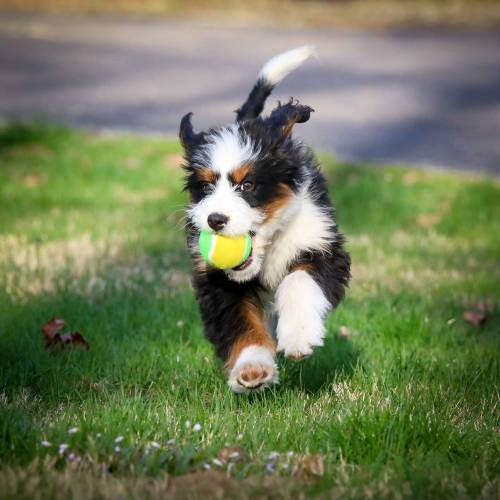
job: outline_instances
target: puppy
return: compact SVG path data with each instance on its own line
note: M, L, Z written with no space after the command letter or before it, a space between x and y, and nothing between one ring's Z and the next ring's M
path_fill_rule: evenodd
M298 360L310 355L314 347L323 345L326 315L343 299L350 276L350 258L343 245L345 240L337 227L325 180L310 149L291 136L294 125L308 121L313 109L290 99L286 104L280 104L265 118L260 116L267 98L277 83L312 55L312 49L306 46L278 55L265 64L245 103L237 110L235 123L198 133L193 130L190 112L183 117L180 126L180 139L185 152L186 189L190 198L187 214L187 243L193 262L193 283L207 337L225 364L229 386L236 392L252 392L279 382L276 352L283 352L284 356ZM251 256L241 266L225 271L212 268L201 258L197 244L200 229L231 236L250 234L253 242Z

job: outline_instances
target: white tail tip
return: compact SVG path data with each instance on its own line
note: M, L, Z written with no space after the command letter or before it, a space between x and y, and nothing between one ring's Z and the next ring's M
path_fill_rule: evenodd
M278 55L269 60L262 68L258 77L273 85L279 83L282 79L299 66L311 56L317 56L314 46L310 45L304 45L306 46L299 47Z

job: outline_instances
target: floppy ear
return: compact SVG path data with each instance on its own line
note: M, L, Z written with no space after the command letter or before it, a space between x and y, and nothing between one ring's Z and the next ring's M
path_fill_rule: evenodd
M191 121L192 112L188 112L182 119L180 124L179 135L180 140L182 145L186 151L191 150L195 147L203 143L205 138L204 133L195 133L192 126Z
M288 137L291 133L295 123L303 123L309 120L311 112L314 112L314 109L308 106L300 105L298 101L294 102L292 97L287 103L283 105L278 100L278 106L273 110L271 115L263 122L279 135L283 137Z

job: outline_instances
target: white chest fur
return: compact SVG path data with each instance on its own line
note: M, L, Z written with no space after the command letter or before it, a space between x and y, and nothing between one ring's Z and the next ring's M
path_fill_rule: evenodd
M285 213L281 214L269 224L276 224L277 227L266 250L260 274L260 281L270 290L276 290L286 273L291 262L299 256L301 252L311 250L328 251L328 244L335 239L335 226L333 221L322 208L315 204L306 186L305 187L297 195L292 204L284 209Z

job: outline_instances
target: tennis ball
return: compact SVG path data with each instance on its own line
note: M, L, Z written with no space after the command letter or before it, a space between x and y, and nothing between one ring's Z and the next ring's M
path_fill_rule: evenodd
M252 242L250 235L246 235L231 237L216 234L206 231L201 231L199 238L199 249L202 256L209 264L220 269L230 269L238 266L247 260L251 252Z

